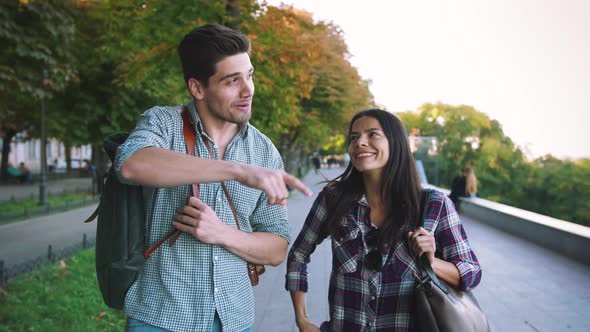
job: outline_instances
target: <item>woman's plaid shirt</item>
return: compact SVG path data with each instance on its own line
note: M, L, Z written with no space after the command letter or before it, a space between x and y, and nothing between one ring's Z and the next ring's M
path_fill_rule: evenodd
M414 331L414 318L413 314L416 265L405 241L397 243L394 249L383 255L383 265L380 271L375 272L367 268L365 262L369 250L364 239L371 227L370 218L370 209L364 195L355 205L351 207L336 236L332 238L332 270L329 289L329 302L330 320L321 325L322 331ZM427 189L427 205L424 215L424 228L435 235L437 250L437 256L456 265L460 273L461 282L460 288L464 290L473 288L479 284L481 277L481 269L478 261L468 242L466 234L454 207L448 198L441 192ZM286 279L286 290L308 291L308 279L307 265L310 260L310 255L325 238L320 235L320 226L327 219L326 188L317 197L300 233L289 252Z

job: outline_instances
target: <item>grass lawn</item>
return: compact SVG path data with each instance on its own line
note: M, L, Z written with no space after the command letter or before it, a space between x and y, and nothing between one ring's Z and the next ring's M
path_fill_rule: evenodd
M123 331L125 324L125 318L122 312L108 308L103 302L96 279L94 260L94 248L82 252L72 258L47 266L39 270L11 280L0 290L0 331Z
M51 195L47 197L48 206L38 206L38 199L27 199L15 201L11 201L0 203L0 224L12 222L36 216L58 212L60 212L98 202L98 198L89 193L67 193L69 194L57 195Z

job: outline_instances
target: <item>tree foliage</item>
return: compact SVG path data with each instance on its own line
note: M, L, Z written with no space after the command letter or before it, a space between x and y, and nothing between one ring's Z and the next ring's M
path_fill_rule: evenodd
M309 152L323 150L327 153L345 152L347 124L355 112L375 105L367 82L349 62L350 56L340 27L328 22L315 22L309 13L286 6L275 7L249 0L145 1L7 0L0 3L0 112L0 132L3 138L2 171L4 175L11 140L19 132L32 137L38 137L40 96L47 100L47 126L49 135L70 146L92 144L96 153L102 139L110 133L130 131L141 112L154 105L182 104L190 98L183 80L176 47L183 36L193 28L205 23L225 23L247 33L252 41L252 59L256 73L252 123L269 136L282 153L287 169L293 172ZM579 223L590 224L590 160L564 161L548 156L528 163L523 153L504 133L499 123L470 106L427 103L416 112L399 113L410 133L416 127L422 136L433 136L438 138L437 157L427 170L430 179L440 179L434 184L446 186L464 165L474 166L480 181L479 196ZM42 69L48 70L47 80L42 79Z
M40 109L40 97L48 98L62 91L70 84L78 79L77 70L72 64L73 40L76 32L74 18L74 7L70 1L56 0L21 2L13 0L0 2L0 74L0 131L3 141L2 161L0 171L3 179L6 175L7 161L11 141L18 132L31 137L39 137ZM48 75L44 79L43 71Z
M275 142L286 160L287 168L292 171L307 152L319 150L334 135L342 134L346 129L346 125L353 113L374 104L366 81L362 80L357 71L348 60L349 54L340 29L333 24L313 21L309 13L284 6L280 8L268 6L264 8L255 19L244 26L253 41L253 61L256 67L256 93L253 122Z
M478 195L488 199L573 222L590 225L590 168L590 160L586 159L578 161L563 161L550 156L543 157L531 162L527 161L522 150L513 143L511 139L504 134L500 124L472 107L463 105L456 106L439 103L429 104L422 105L417 112L404 112L398 114L410 133L416 128L421 136L434 136L438 138L438 147L436 159L437 169L431 168L426 170L430 179L437 178L432 174L437 170L440 180L437 184L448 188L454 176L459 174L462 167L471 166L475 168L479 183ZM421 154L418 158L429 158L425 154ZM435 163L425 163L430 166Z

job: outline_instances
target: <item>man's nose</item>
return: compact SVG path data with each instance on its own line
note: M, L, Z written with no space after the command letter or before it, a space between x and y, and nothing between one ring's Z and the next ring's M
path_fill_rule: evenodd
M240 93L240 97L244 98L252 96L254 91L254 82L251 80L246 80L242 85Z

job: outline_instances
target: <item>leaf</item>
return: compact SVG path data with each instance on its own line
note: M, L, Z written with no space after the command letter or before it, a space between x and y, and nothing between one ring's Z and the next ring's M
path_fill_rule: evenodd
M95 318L96 321L99 321L103 319L106 315L107 314L106 311L103 311L99 313Z

